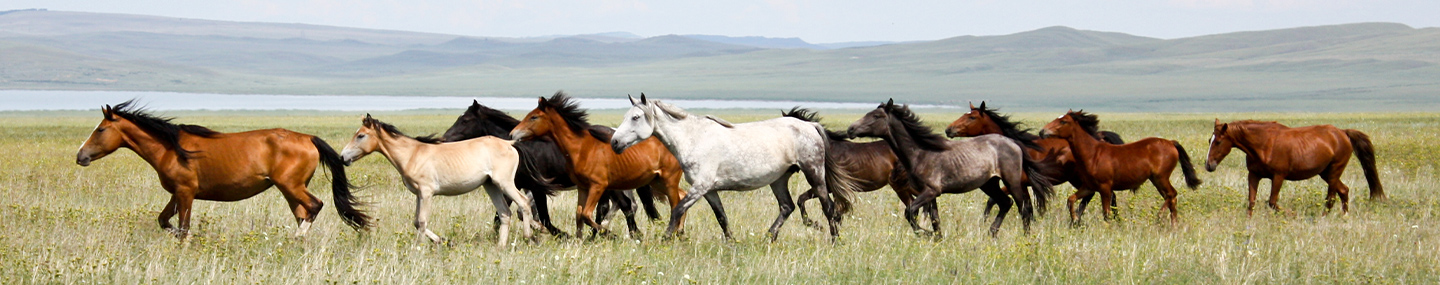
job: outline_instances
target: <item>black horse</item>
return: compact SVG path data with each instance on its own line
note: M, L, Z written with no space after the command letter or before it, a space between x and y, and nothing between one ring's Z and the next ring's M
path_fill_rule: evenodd
M556 190L576 187L570 176L571 170L562 151L553 140L546 138L538 138L516 142L514 146L520 154L520 165L515 180L517 187L530 192L533 207L539 220L552 235L565 236L565 233L553 225L550 218L547 203L547 196L552 195ZM514 139L508 134L520 121L502 112L479 104L477 99L442 136L442 141L456 141L485 136L493 136L508 140ZM611 209L611 204L625 212L627 216L634 214L634 201L626 192L616 191L607 191L596 210L596 216L602 219L608 215ZM650 188L646 186L636 190L647 216L654 222L660 219L658 211L654 206ZM613 133L613 128L595 125L595 131L605 133Z

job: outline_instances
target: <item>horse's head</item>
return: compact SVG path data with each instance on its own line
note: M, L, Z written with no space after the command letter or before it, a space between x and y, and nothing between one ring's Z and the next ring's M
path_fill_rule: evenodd
M859 137L871 137L886 138L890 133L890 116L889 109L894 108L893 99L891 99L886 102L881 104L874 110L867 113L858 120L850 125L847 130L848 136L852 138Z
M1218 166L1230 152L1234 145L1234 141L1229 132L1229 128L1230 124L1226 123L1222 123L1216 118L1214 128L1210 142L1206 166L1206 170L1210 172L1214 172Z
M660 111L656 102L648 100L642 92L642 97L638 100L630 96L627 97L633 105L624 115L620 124L616 129L610 141L612 148L616 153L620 153L627 148L647 139L654 135L655 131L655 122L659 116L669 116L665 115L659 115Z
M455 122L442 136L442 140L449 142L465 140L485 136L494 136L509 139L509 132L519 122L500 111L488 108L482 105L476 100Z
M1045 125L1041 132L1041 137L1055 137L1065 139L1070 138L1084 132L1080 124L1075 117L1078 114L1083 114L1083 111L1076 111L1070 110L1065 114L1053 120Z
M87 166L93 161L104 157L122 147L130 147L129 140L122 130L128 128L136 128L134 124L124 118L114 115L110 105L106 105L102 108L103 118L77 152L76 159L76 163L81 166Z
M552 122L549 120L563 120L555 111L556 106L552 106L545 97L540 97L537 108L531 111L520 119L520 123L509 132L510 136L514 139L521 140L548 135L552 133Z
M343 148L340 154L343 162L347 165L373 152L379 148L381 139L379 137L384 132L381 122L372 118L369 113L362 120L362 125L352 137L351 141Z
M971 104L970 107L970 112L958 118L947 127L945 131L947 137L953 138L958 137L970 137L996 133L1002 133L998 125L991 120L989 113L985 112L986 108L986 104L983 100L982 103L978 108Z

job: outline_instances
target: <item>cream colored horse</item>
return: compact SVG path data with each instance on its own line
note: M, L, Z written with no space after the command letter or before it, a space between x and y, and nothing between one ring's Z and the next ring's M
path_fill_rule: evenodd
M499 245L505 246L511 222L509 204L505 197L516 202L520 209L523 233L527 239L535 240L531 229L539 227L531 221L529 202L514 185L514 178L518 167L519 155L512 145L513 141L502 140L494 137L483 137L451 143L440 143L428 138L417 139L408 137L391 125L374 119L367 115L362 122L362 126L341 152L341 156L347 164L377 150L389 160L401 175L407 188L417 197L416 203L415 226L419 232L417 239L426 239L438 243L444 240L427 228L431 197L435 195L452 196L468 193L483 185L501 219L501 223L498 229Z

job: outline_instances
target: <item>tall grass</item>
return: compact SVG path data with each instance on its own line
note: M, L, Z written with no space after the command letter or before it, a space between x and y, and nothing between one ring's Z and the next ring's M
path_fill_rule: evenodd
M74 152L99 118L98 114L0 116L0 148L8 151L0 163L0 283L480 283L976 283L1440 283L1440 226L1436 216L1440 201L1432 193L1440 181L1435 164L1440 155L1440 114L1221 114L1220 119L1268 119L1293 125L1328 124L1364 130L1375 140L1384 181L1392 201L1378 204L1365 198L1366 186L1356 163L1343 178L1354 191L1350 215L1323 215L1324 184L1315 180L1286 183L1280 204L1296 212L1290 217L1259 207L1254 217L1245 217L1243 154L1234 152L1215 173L1200 173L1205 182L1198 190L1180 189L1180 225L1172 227L1158 218L1160 199L1152 187L1119 194L1119 221L1103 222L1094 203L1082 228L1069 228L1063 209L1044 215L1029 236L1022 234L1014 214L996 238L987 236L981 214L983 194L943 195L939 200L945 236L938 241L914 236L900 216L901 206L888 190L861 194L837 244L831 244L825 231L804 227L794 215L773 244L762 234L777 211L769 190L722 193L738 241L723 241L708 207L694 206L687 221L688 235L680 240L659 240L663 224L642 224L644 241L608 238L590 240L543 237L541 245L517 244L499 250L493 245L492 210L482 192L436 199L430 228L450 240L445 246L419 242L412 226L414 197L399 184L398 174L380 157L366 157L348 170L377 222L372 231L356 232L343 225L328 204L308 236L293 239L294 222L277 190L241 202L196 202L192 238L181 243L158 228L155 218L169 196L158 184L156 173L126 149L84 168L73 165ZM191 113L178 120L228 131L280 127L318 135L337 147L346 143L360 121L357 116L270 113ZM1132 139L1155 136L1180 140L1201 164L1214 114L1102 114L1102 126ZM375 115L414 135L442 131L454 120L454 113ZM561 192L550 205L560 228L573 229L574 192ZM774 112L726 112L723 117L738 122L774 117ZM317 173L310 192L328 202L327 173ZM826 114L830 128L842 128L859 114ZM939 128L959 114L926 113L927 122ZM1017 115L1034 127L1059 113ZM596 114L595 122L613 125L619 115L611 112ZM792 180L796 194L808 188L798 179ZM1056 192L1067 196L1074 190L1063 185Z

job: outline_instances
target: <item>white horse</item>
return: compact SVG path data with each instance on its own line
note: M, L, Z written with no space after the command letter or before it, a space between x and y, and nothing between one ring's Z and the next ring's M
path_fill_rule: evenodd
M368 114L362 121L362 126L341 152L341 157L347 164L378 150L382 155L386 157L402 176L405 185L417 198L414 224L418 231L418 240L427 238L432 242L438 243L444 240L427 228L431 197L435 195L452 196L468 193L483 185L501 219L498 234L500 247L506 245L511 213L506 196L520 208L524 236L534 242L532 227L539 227L531 222L529 200L514 186L514 178L518 167L519 155L510 141L488 136L451 143L438 143L437 139L423 137L419 139L408 137L391 125L372 118Z
M741 124L733 124L711 116L693 116L679 108L659 101L648 101L643 94L640 100L630 99L633 106L627 113L612 138L611 143L617 153L654 135L677 157L692 188L677 206L673 208L667 236L673 235L681 216L699 199L716 190L751 190L770 185L779 205L779 215L769 229L771 240L775 240L781 227L795 207L788 189L789 178L796 172L801 172L814 190L818 192L829 226L832 239L838 237L838 215L849 207L849 199L853 189L857 188L849 174L826 159L827 143L823 127L819 124L788 117ZM838 194L832 202L831 189Z

